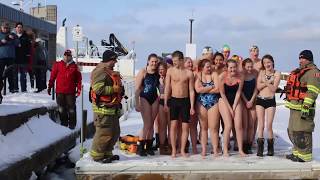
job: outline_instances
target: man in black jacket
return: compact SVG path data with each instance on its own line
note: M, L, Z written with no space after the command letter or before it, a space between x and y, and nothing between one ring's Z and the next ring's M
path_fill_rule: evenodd
M16 33L20 41L20 45L16 48L16 64L18 64L18 66L20 74L20 80L21 90L22 92L26 92L27 90L26 82L27 82L26 78L27 68L30 56L31 46L31 41L29 37L23 29L23 25L21 22L17 22L15 27ZM16 83L16 87L18 87L18 80L14 83ZM18 90L17 88L16 92Z

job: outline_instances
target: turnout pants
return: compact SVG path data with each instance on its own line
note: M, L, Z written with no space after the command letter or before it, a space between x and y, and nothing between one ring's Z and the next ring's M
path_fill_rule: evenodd
M118 140L118 139L120 135L119 116L117 115L106 115L102 114L94 113L94 124L96 128L96 131L93 140L92 147L90 153L90 154L95 161L103 159L103 158L112 156L112 151L114 146Z
M310 113L310 116L305 119L301 119L301 112L299 111L294 110L290 110L290 117L289 121L288 134L289 138L293 145L292 154L296 156L305 161L311 161L312 159L312 132L314 127L314 123L313 121L314 117L314 113Z
M77 121L76 118L76 103L75 105L76 100L76 96L73 94L67 94L57 93L57 101L59 114L61 122L61 125L68 127L73 130L76 126Z

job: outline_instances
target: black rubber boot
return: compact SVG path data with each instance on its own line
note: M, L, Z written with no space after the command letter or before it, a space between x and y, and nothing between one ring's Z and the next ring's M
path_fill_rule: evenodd
M264 138L258 138L257 141L258 146L257 151L257 156L263 157L264 143Z
M152 156L156 154L154 153L153 148L153 140L152 139L150 140L146 140L146 153Z
M295 155L291 154L287 154L286 157L286 159L293 160L295 157Z
M249 154L248 151L248 143L247 142L243 142L243 150L245 154Z
M274 138L270 138L272 139L268 139L267 138L268 148L267 156L273 156L274 154Z
M252 149L252 143L248 143L247 146L247 154L253 154Z
M137 154L141 156L147 156L147 154L145 148L146 141L145 140L141 140L137 142L138 147L137 148Z

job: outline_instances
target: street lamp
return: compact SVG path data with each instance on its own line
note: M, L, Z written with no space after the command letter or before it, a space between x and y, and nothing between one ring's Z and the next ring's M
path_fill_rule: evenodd
M189 19L190 23L190 44L192 44L192 24L194 20L194 19L191 18Z

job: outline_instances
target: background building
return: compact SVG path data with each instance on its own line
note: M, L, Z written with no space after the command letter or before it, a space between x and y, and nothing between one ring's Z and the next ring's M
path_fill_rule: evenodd
M24 12L5 5L1 3L0 4L0 22L7 21L10 25L10 27L13 32L15 25L16 22L22 22L24 26L24 29L28 31L30 30L34 32L36 36L36 38L39 38L43 40L48 51L48 56L49 64L56 61L56 39L57 29L56 24L51 23L47 21L40 19ZM55 11L55 17L56 15L56 9Z
M57 6L55 5L48 5L46 6L42 6L34 7L30 8L30 15L34 16L43 20L45 20L52 23L56 24L57 22Z

